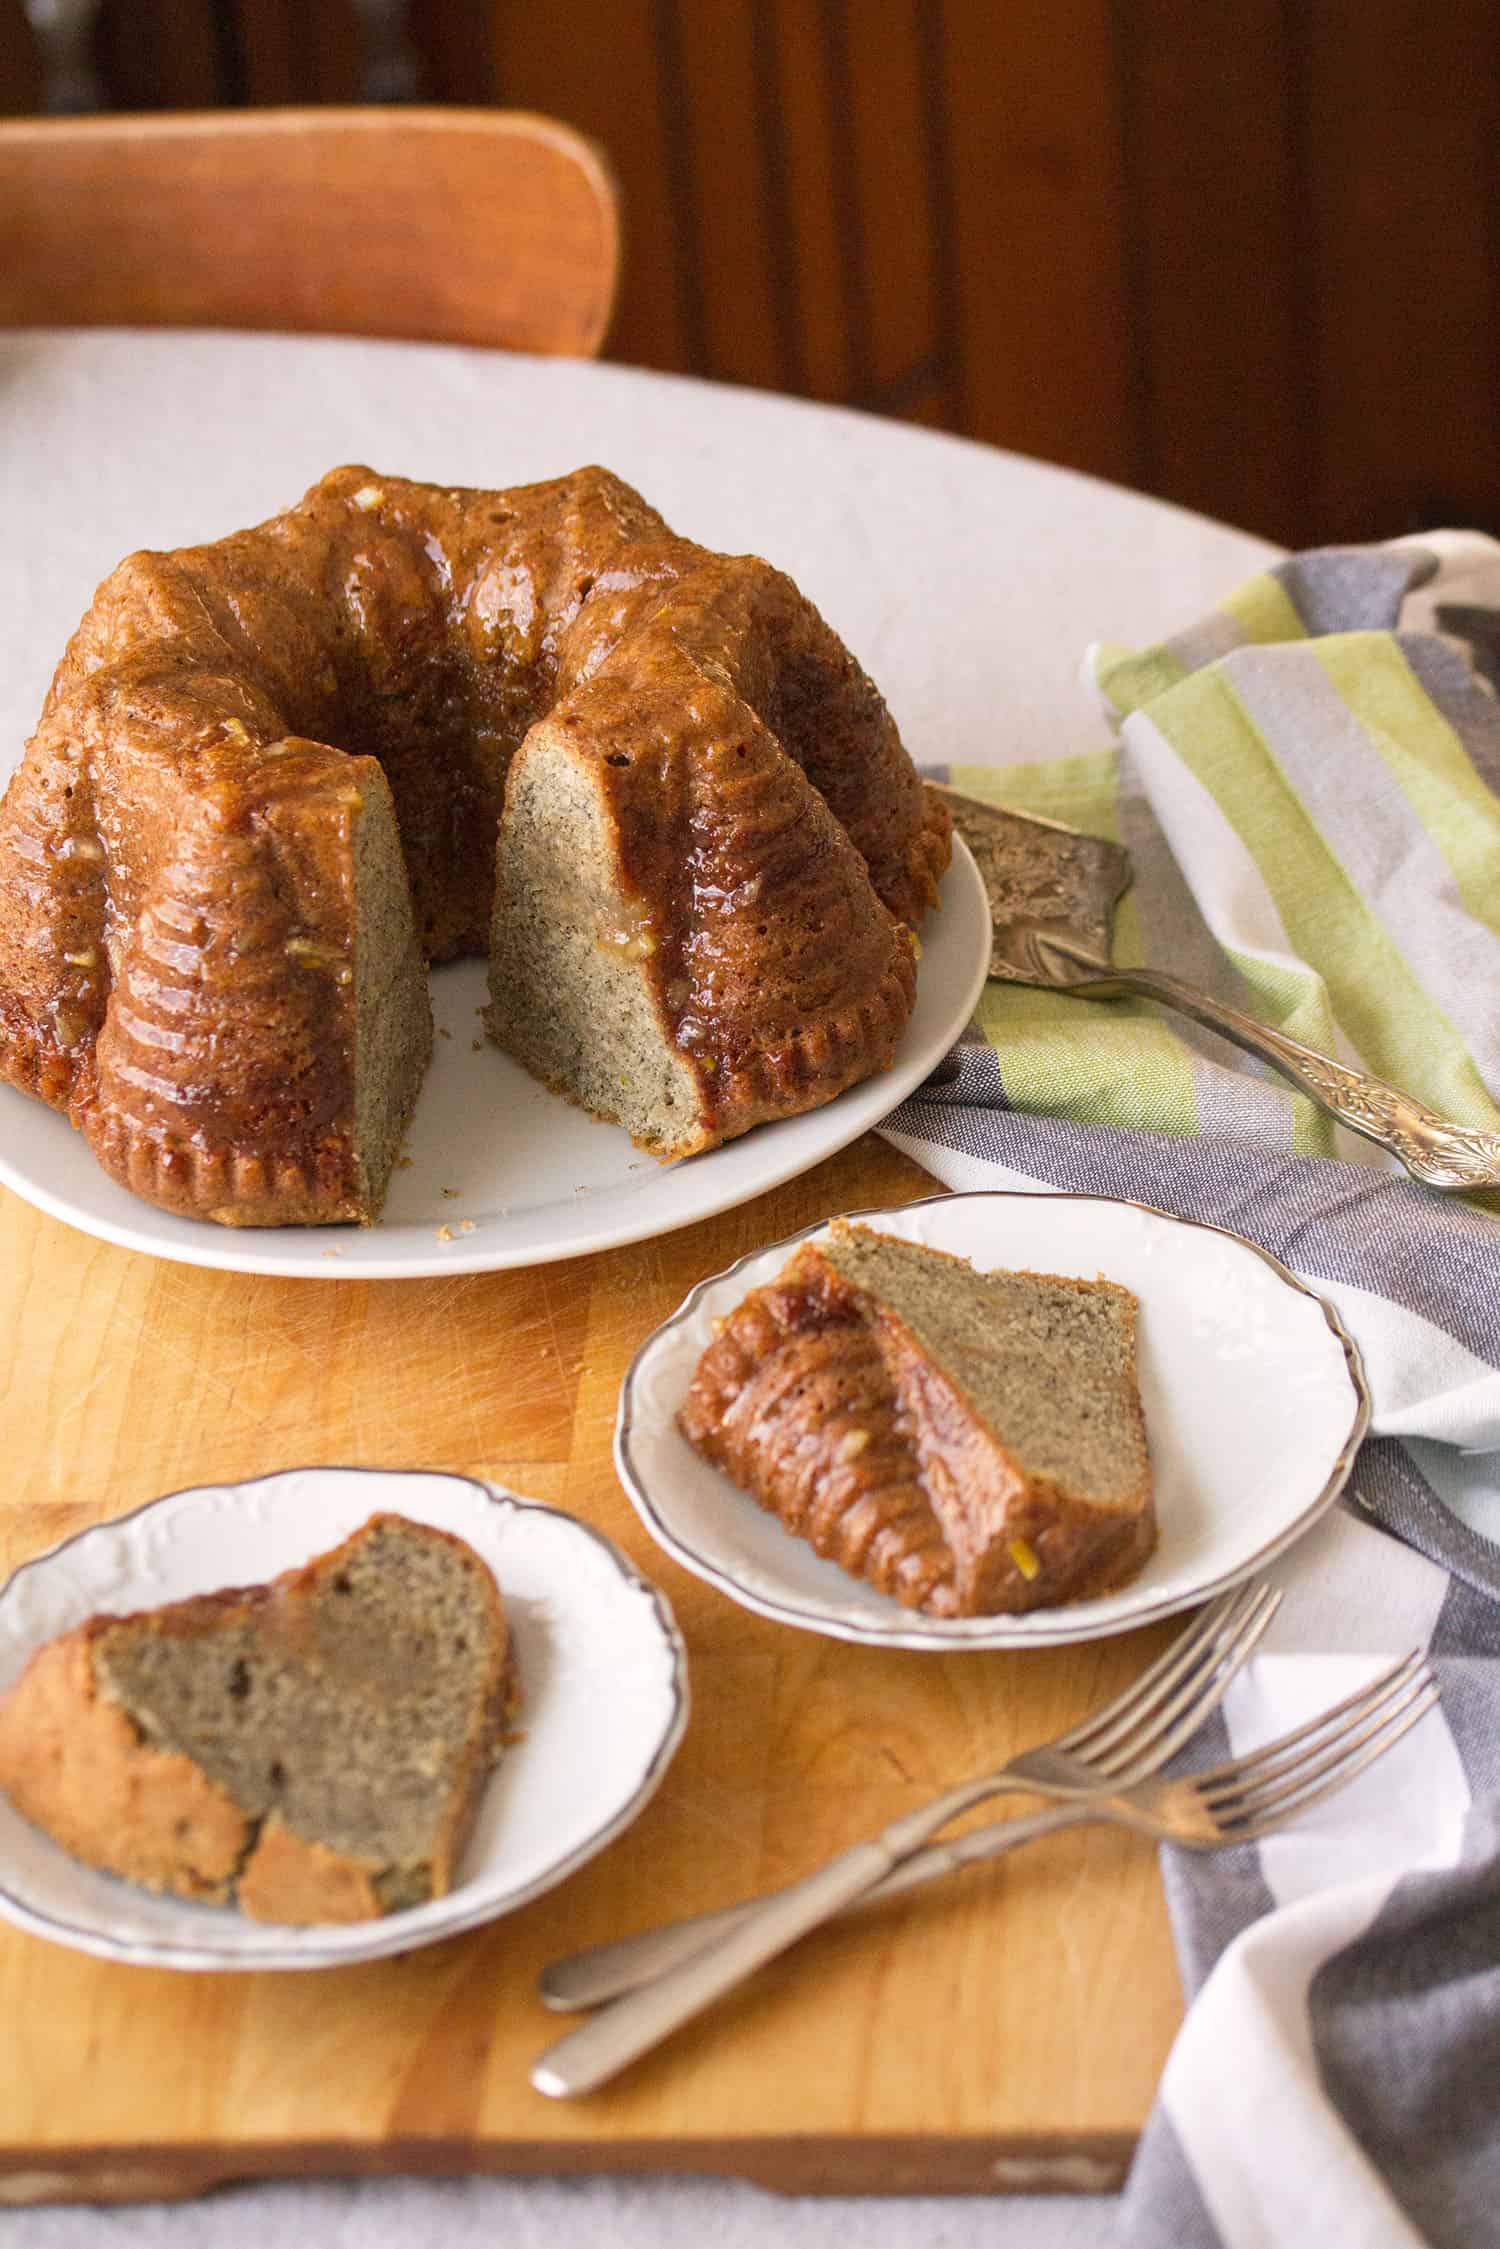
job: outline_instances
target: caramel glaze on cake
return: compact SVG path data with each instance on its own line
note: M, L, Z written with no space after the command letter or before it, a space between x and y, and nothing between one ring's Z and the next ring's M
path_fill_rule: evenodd
M907 1606L940 1618L1016 1612L1102 1595L1138 1572L1157 1542L1150 1463L1136 1379L1136 1299L1117 1284L1030 1273L978 1273L963 1260L838 1219L821 1239L801 1245L774 1281L752 1291L725 1319L703 1355L677 1420L690 1443L820 1554Z
M693 1153L759 1121L815 1106L888 1063L915 996L912 929L933 902L949 849L947 812L923 789L876 689L791 581L757 558L722 558L674 536L640 497L601 468L503 493L410 484L357 467L335 470L283 516L207 547L130 556L105 583L62 659L33 742L0 807L0 1076L69 1114L111 1176L169 1210L241 1225L368 1219L377 1209L431 1042L423 963L497 950L492 1032L531 1068L665 1157ZM627 966L672 1099L661 1112L610 1099L608 1052L559 1053L533 1031L546 1006L547 963L535 939L538 900ZM529 808L544 829L556 773L582 775L594 839L610 860L571 900L519 868L511 887L528 922L511 947L495 904L496 839L507 797L531 755L551 761Z

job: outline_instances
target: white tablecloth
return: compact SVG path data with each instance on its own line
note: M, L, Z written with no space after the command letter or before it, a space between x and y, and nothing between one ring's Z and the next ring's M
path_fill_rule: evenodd
M0 683L0 779L19 755L64 642L103 576L130 548L199 542L276 511L340 460L431 480L505 486L601 460L643 490L676 528L714 548L763 552L797 579L878 680L918 760L1009 763L1097 748L1106 738L1077 682L1080 656L1090 638L1151 642L1270 558L1262 542L1143 498L1015 456L856 414L635 371L433 348L314 339L88 334L0 336L0 611L9 620ZM603 2180L326 2182L237 2189L196 2205L30 2211L11 2224L30 2249L249 2244L263 2237L365 2245L504 2241L514 2249L648 2249L773 2242L790 2249L989 2243L1091 2249L1115 2238L1115 2204L1106 2198L784 2201L732 2182Z

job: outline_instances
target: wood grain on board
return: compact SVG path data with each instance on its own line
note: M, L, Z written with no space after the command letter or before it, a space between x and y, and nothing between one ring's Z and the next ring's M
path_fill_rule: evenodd
M694 1709L687 1737L660 1792L626 1836L550 1894L487 1928L396 1960L313 1974L196 1975L114 1966L0 1925L0 2202L187 2194L226 2178L314 2171L720 2170L799 2191L1109 2187L1121 2179L1180 2013L1179 1991L1153 1850L1124 1833L1073 1832L810 1941L596 2098L562 2106L530 2091L528 2066L559 2028L533 1996L538 1970L557 1954L790 1877L954 1779L1059 1729L1126 1682L1167 1638L1167 1628L1074 1650L930 1656L849 1646L760 1620L678 1568L650 1542L619 1488L609 1456L618 1385L637 1344L704 1275L835 1210L908 1201L934 1183L885 1144L873 1137L745 1208L642 1245L527 1271L400 1283L258 1279L170 1265L94 1242L0 1193L0 1568L167 1490L319 1461L448 1468L486 1476L575 1512L614 1537L669 1596L688 1642Z

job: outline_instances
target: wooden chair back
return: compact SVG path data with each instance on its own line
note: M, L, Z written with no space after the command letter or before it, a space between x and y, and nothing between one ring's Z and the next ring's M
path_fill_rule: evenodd
M501 110L353 107L0 122L0 327L120 325L232 327L438 340L582 356L598 352L612 312L619 262L619 199L603 153L571 129L543 116Z

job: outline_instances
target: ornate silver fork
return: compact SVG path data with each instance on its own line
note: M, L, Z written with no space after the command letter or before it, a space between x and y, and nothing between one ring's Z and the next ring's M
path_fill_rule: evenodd
M960 1814L1001 1792L1016 1790L1074 1800L1118 1792L1158 1770L1206 1720L1269 1624L1281 1595L1254 1583L1219 1598L1129 1690L1054 1742L956 1785L773 1897L744 1905L709 1960L696 1944L682 1969L670 1969L611 2012L612 2017L636 2009L644 2040L604 2069L607 2076L703 2004L849 1904ZM602 2017L543 2056L532 2076L541 2091L560 2092L588 2089L584 2083L554 2081L553 2061L572 2071L572 2044L585 2040L584 2061L598 2041ZM542 1979L543 1996L553 2005L578 2005L575 1962L556 1963ZM674 1976L696 1971L684 2014L672 2016ZM628 2044L632 2024L616 2025Z
M1129 855L1116 843L928 783L945 800L979 867L992 909L991 977L1099 999L1139 994L1181 1012L1271 1065L1343 1125L1392 1152L1413 1176L1434 1187L1461 1190L1500 1184L1500 1133L1447 1121L1401 1089L1316 1050L1164 971L1116 966L1111 953L1114 910L1133 879Z

